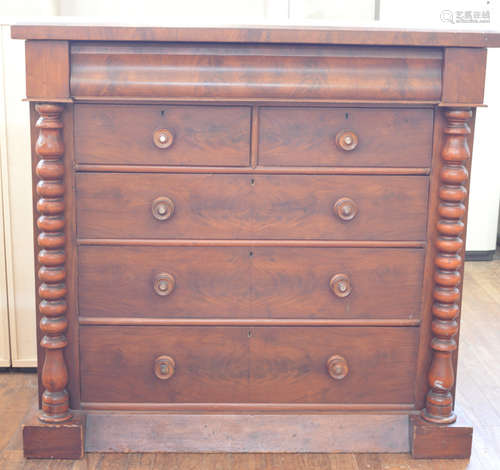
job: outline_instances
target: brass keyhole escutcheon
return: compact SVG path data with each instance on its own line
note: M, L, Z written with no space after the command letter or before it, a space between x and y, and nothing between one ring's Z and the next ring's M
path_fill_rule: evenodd
M171 356L165 355L161 355L156 358L154 362L154 372L157 378L161 380L166 380L170 378L174 375L175 371L175 365L176 367L175 361Z

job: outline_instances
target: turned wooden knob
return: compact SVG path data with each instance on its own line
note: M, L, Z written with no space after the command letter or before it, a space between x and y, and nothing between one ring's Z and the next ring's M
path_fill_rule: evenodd
M154 218L158 220L163 221L168 219L173 216L175 208L174 202L168 197L158 197L153 201L152 206L152 213Z
M168 296L174 290L175 286L175 280L174 276L168 273L160 273L155 276L155 278L153 283L153 287L156 294L162 296Z
M357 147L358 143L358 137L353 131L349 130L342 130L337 133L336 138L336 145L341 149L345 151L352 151Z
M344 357L337 355L332 355L327 361L326 365L329 374L333 379L340 380L346 377L349 371L348 365Z
M358 211L358 207L356 203L352 199L348 197L343 197L336 201L334 205L333 210L336 216L342 220L346 221L350 221L357 215Z
M351 283L349 277L345 274L340 273L333 276L332 277L329 284L332 291L336 296L342 298L346 297L351 294L352 288Z
M154 362L154 372L157 378L162 380L166 380L170 378L174 375L175 371L175 360L171 357L167 355L161 355L156 358Z
M172 132L166 129L159 129L154 132L153 137L153 141L156 147L162 149L166 149L172 145L174 140L174 136Z

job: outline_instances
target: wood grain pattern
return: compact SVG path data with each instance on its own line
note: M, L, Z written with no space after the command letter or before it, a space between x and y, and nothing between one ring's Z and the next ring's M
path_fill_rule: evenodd
M444 48L443 85L442 96L441 100L443 105L474 103L478 104L483 103L487 50L483 48L478 49L474 48L458 48ZM456 79L460 73L460 80Z
M77 200L78 236L82 238L151 238L180 239L186 238L243 239L380 240L424 240L427 209L428 178L409 176L258 175L98 174L83 173L77 176ZM175 205L175 213L168 221L158 221L152 216L151 206L156 197L169 197ZM334 214L334 204L343 197L349 197L357 203L359 213L353 220L344 221Z
M431 159L433 109L377 109L347 108L261 107L259 122L259 163L263 166L320 166L359 167L367 166L388 167L429 167ZM336 135L342 131L353 131L358 139L358 144L353 150L345 151L336 144Z
M26 41L26 93L28 98L38 100L67 98L70 96L69 85L69 41L64 41L45 40L43 41Z
M423 249L317 248L242 247L230 248L165 247L160 251L153 247L101 247L81 246L79 250L79 313L84 316L183 318L282 318L407 319L418 319L420 315L420 294L423 272ZM353 292L348 297L340 298L331 293L329 283L335 273L349 273ZM166 271L174 275L176 286L170 295L162 297L155 294L153 285L156 274Z
M411 403L413 399L413 384L418 332L416 328L383 328L307 327L303 328L285 327L100 327L82 326L80 330L82 373L82 401L185 403L235 402L258 403ZM344 380L334 382L328 373L325 362L332 353L341 353L350 363L350 373ZM167 381L161 381L154 376L153 365L155 356L166 353L176 361L176 373ZM372 384L368 391L362 386L367 380ZM384 381L376 380L382 376Z
M185 452L266 452L328 452L335 453L353 450L353 436L356 435L354 449L359 452L371 452L381 449L386 452L408 452L408 426L407 417L400 415L318 415L313 416L297 415L253 415L249 416L233 415L204 415L202 418L188 414L171 414L162 416L147 414L143 415L125 414L113 417L97 413L89 416L89 437L86 448L87 452L106 452L111 444L119 451L128 452L131 446L142 451ZM121 431L125 428L141 429L140 434L136 434L134 442ZM298 467L293 459L293 469ZM383 428L388 430L383 433L379 431ZM314 434L317 438L313 439L309 437ZM304 468L313 468L306 464Z
M493 31L476 32L466 31L421 30L403 29L355 27L307 26L294 27L281 25L248 25L219 27L210 25L165 27L116 25L102 26L94 24L72 24L74 25L25 23L11 26L12 38L23 39L61 39L81 41L162 41L185 42L274 43L295 44L299 43L324 44L335 44L407 46L427 46L500 47L500 34Z
M248 166L250 158L250 107L138 105L97 105L77 104L75 108L75 158L78 163L119 163L159 165L207 165ZM154 142L154 132L160 129L167 129L175 136L171 146L167 148L158 148Z
M441 97L442 50L437 48L367 47L351 46L289 45L285 48L273 45L157 44L82 43L71 44L71 94L80 97L90 96L188 98L272 98L340 99L435 100Z

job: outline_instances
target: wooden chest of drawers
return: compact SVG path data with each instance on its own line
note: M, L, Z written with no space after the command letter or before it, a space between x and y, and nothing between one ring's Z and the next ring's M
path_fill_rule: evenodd
M174 451L411 452L417 457L465 457L470 451L472 428L454 422L454 390L469 168L475 110L482 102L487 46L500 46L500 37L496 34L345 30L330 28L148 28L18 25L12 36L27 39L27 96L32 105L34 192L39 308L40 413L23 427L26 457L78 457L88 451Z

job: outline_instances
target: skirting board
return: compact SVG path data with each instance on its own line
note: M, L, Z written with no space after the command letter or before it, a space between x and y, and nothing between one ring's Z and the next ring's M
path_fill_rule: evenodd
M205 414L201 415L185 414L103 413L88 413L85 451L90 452L209 452L254 453L266 452L287 453L327 453L358 452L362 453L385 452L409 452L409 420L407 414L390 414L386 415L364 414L283 415L259 414L253 415Z
M495 253L495 250L489 250L487 251L466 251L465 256L465 261L492 261Z

